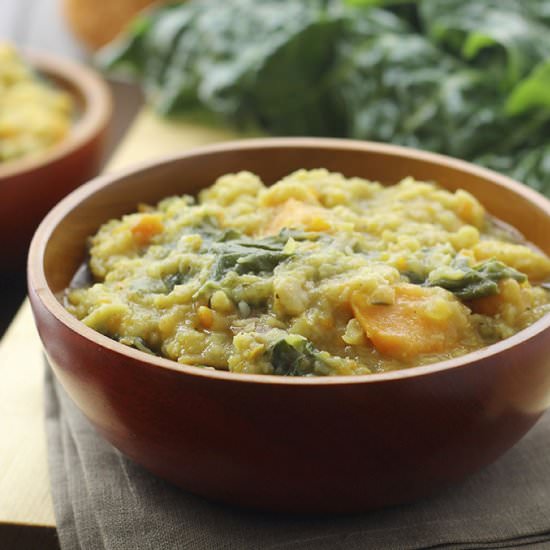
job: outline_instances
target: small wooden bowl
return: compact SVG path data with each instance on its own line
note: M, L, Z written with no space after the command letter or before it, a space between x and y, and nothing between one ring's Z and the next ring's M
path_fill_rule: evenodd
M72 190L98 173L102 158L107 128L111 115L112 105L110 92L101 77L86 67L64 59L43 54L30 54L24 56L38 72L72 95L76 106L77 115L70 133L63 141L41 154L0 164L0 246L2 250L2 261L0 271L16 270L23 267L33 232L51 207Z
M450 189L463 188L477 195L491 213L522 230L528 239L550 254L550 203L535 192L496 173L454 159L395 146L331 139L266 139L231 143L196 150L119 174L101 177L76 191L55 207L38 229L31 246L29 261L29 293L38 329L54 371L70 396L104 437L133 460L189 491L228 503L271 510L306 513L335 513L354 512L407 501L430 493L458 480L491 462L522 437L550 404L550 315L510 338L469 355L440 363L393 372L354 377L300 378L237 374L185 366L126 347L90 329L71 316L60 303L60 297L85 257L86 239L106 220L135 210L137 202L152 203L170 194L195 193L222 174L249 169L270 183L298 168L324 167L350 175L393 183L407 176L436 181Z

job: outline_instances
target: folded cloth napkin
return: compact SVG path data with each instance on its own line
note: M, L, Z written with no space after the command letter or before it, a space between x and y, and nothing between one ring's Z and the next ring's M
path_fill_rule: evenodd
M59 537L62 550L135 550L300 549L344 549L493 548L550 548L550 414L546 414L523 440L494 464L463 482L434 497L410 504L347 517L323 518L299 518L240 510L210 502L179 489L157 478L128 460L98 435L47 369L46 382L46 417L52 493Z

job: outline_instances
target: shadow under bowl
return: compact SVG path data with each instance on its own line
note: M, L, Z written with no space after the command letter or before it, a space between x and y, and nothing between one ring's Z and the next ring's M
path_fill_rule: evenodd
M92 70L72 61L45 54L30 53L24 57L39 74L72 96L76 110L75 120L69 133L63 140L46 151L0 164L0 245L2 249L2 264L0 271L15 271L23 267L31 238L38 225L50 209L69 192L98 174L101 165L108 124L111 116L112 104L110 92L101 77Z
M247 169L256 173L268 184L297 169L322 167L345 174L391 183L408 176L437 182L451 190L463 188L477 196L492 214L522 231L528 239L550 254L550 203L535 192L496 173L451 158L395 146L333 139L281 138L237 142L199 149L119 174L100 177L68 196L48 215L34 236L28 263L29 293L38 329L54 371L69 395L103 436L126 455L158 475L190 491L226 503L271 510L300 513L350 513L404 502L429 494L464 477L495 460L526 433L550 403L550 315L505 341L453 360L392 372L354 377L300 378L236 374L185 366L126 347L86 327L67 312L58 299L85 258L86 238L107 220L134 211L138 202L154 203L167 195L197 192L223 174Z

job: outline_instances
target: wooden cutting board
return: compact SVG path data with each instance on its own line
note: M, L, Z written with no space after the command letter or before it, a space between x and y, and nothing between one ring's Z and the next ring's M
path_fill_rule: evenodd
M0 525L35 526L56 527L49 486L44 421L43 383L44 367L40 342L34 324L29 304L26 299L0 344ZM180 152L196 146L233 139L238 136L228 130L213 128L182 122L177 123L162 121L145 108L139 115L115 153L107 168L110 172L164 155Z

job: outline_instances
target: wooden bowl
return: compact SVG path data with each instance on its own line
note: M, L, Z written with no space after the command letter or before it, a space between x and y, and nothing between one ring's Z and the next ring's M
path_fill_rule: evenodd
M28 259L29 293L38 329L54 371L71 397L99 432L126 455L158 475L190 491L220 501L250 507L298 513L335 513L354 512L412 500L455 482L491 462L522 437L550 403L550 314L509 339L459 358L435 364L386 373L352 377L302 378L236 374L182 365L129 348L95 332L71 316L60 303L60 296L85 258L86 240L106 220L135 210L137 202L150 203L170 194L194 193L213 182L219 175L244 169L251 170L270 183L296 169L322 167L349 175L394 183L406 176L435 181L450 189L463 188L477 195L493 214L523 231L526 237L550 254L550 203L535 192L496 173L454 159L395 146L342 140L297 138L242 141L199 149L119 174L101 177L74 192L53 209L35 234Z
M107 128L111 115L111 96L106 84L94 71L76 63L64 59L43 54L30 54L24 56L38 72L72 95L77 109L76 119L68 136L61 142L42 154L15 160L0 164L0 246L2 250L2 264L0 271L10 271L23 267L32 235L39 223L53 205L68 193L98 173L102 157Z

